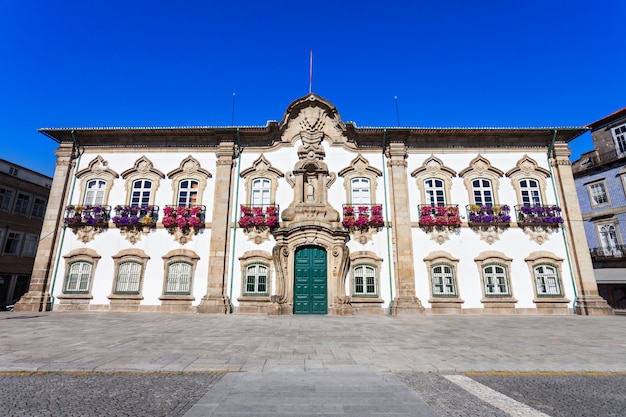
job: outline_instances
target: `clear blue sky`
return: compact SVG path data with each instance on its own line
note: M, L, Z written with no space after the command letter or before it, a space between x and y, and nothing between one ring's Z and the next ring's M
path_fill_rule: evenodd
M397 126L395 95L397 99L401 126L443 127L520 126L582 126L626 106L626 31L626 0L434 1L227 1L98 1L0 0L0 107L1 157L50 176L54 175L56 143L36 131L42 127L153 126L231 125L232 94L236 92L234 125L265 125L268 120L280 120L289 103L309 92L309 50L313 50L313 91L335 104L344 121L353 121L359 126ZM575 155L592 148L588 133L572 143Z

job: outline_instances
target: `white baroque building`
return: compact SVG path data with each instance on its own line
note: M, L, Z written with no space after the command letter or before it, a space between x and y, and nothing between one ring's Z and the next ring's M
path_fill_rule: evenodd
M360 128L342 121L334 105L312 93L291 103L280 122L258 127L119 128L40 129L42 133L59 143L57 165L30 287L15 308L22 311L69 310L287 314L518 314L613 314L599 295L586 242L569 159L568 142L584 132L584 128Z

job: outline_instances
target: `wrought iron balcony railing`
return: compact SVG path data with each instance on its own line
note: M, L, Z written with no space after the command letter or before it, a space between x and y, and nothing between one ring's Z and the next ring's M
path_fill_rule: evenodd
M240 205L240 215L238 223L239 226L247 230L255 228L260 229L268 228L273 229L279 226L279 206L274 204L267 205Z
M419 217L419 224L423 227L441 227L445 226L452 227L460 227L461 222L458 205L454 204L455 205L440 205L436 206L426 205L418 205Z
M384 220L382 211L383 207L381 204L344 204L342 207L343 216L342 221L343 226L351 230L359 230L378 229L384 227Z
M71 228L75 228L87 226L96 226L103 227L107 225L110 215L111 207L107 205L67 205L64 220L64 224Z

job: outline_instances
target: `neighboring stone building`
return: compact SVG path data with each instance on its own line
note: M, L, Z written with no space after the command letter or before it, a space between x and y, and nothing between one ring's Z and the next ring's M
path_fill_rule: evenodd
M10 162L0 159L0 304L0 308L14 303L28 290L32 271L43 222L49 193L52 182L51 178Z
M342 121L335 106L313 93L297 100L288 107L281 121L258 127L127 128L40 129L59 144L51 202L29 292L17 303L18 310L71 310L122 311L183 311L207 313L316 314L522 313L565 314L575 309L579 314L613 314L609 306L599 297L576 196L567 143L584 132L585 128L361 128Z
M613 308L626 310L626 249L623 238L626 234L626 107L588 125L594 145L594 150L583 154L580 159L573 163L573 170L588 243L591 253L596 279L600 293Z

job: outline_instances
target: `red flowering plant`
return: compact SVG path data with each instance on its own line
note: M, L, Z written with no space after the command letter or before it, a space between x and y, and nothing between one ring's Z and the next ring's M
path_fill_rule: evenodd
M382 228L384 225L384 221L382 215L382 205L361 205L357 206L347 205L343 205L343 217L342 222L343 226L352 231L358 230L361 231L366 231L371 228L376 229Z
M200 228L204 227L204 218L205 206L166 206L163 210L164 215L162 221L163 227L167 228L173 233L177 228L187 232L192 229L196 230Z
M457 205L438 206L422 205L419 208L420 215L419 220L419 225L422 227L460 227L461 221L459 214L459 210Z
M273 229L279 226L278 217L278 208L276 205L258 206L252 206L240 205L240 217L238 223L239 226L247 231L254 229L262 230L268 228Z

